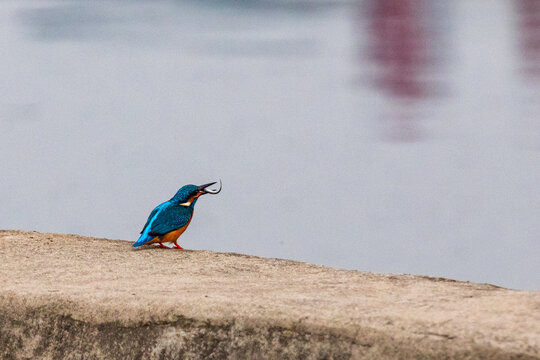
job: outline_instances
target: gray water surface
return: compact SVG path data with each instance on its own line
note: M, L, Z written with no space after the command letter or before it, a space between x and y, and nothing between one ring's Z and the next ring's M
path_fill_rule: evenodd
M441 276L523 289L540 289L540 46L540 7L529 1L435 1L377 0L355 2L259 1L4 1L0 2L0 227L71 233L135 241L152 207L170 198L183 184L223 180L223 193L200 199L194 219L179 243L186 248L237 252L307 261L346 269Z

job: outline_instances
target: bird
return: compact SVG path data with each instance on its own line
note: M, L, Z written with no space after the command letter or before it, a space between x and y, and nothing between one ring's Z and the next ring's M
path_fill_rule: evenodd
M222 187L220 179L220 189L211 191L208 187L217 183L213 182L198 186L190 184L181 187L171 199L155 207L150 214L141 232L139 239L131 246L136 247L158 243L160 248L169 248L162 243L173 243L174 247L178 249L183 249L177 242L178 237L186 230L192 219L195 204L200 196L206 194L216 194L220 192Z

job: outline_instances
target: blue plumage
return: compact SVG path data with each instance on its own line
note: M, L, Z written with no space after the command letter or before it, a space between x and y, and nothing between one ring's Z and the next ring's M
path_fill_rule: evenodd
M194 206L199 196L209 193L215 193L219 192L221 188L216 192L205 190L205 188L216 183L212 183L199 186L191 185L186 185L179 189L175 195L169 200L155 207L150 214L138 240L132 246L137 247L152 242L170 242L174 242L175 246L179 247L176 243L176 239L185 229L189 223L193 214ZM172 234L170 238L166 236ZM175 232L179 233L174 236Z
M158 215L164 210L172 205L169 200L166 202L161 204L154 208L141 232L141 235L137 241L133 245L133 247L137 247L142 245L152 240L155 236L150 235L150 233L153 223L157 222L158 224L161 222L158 218Z

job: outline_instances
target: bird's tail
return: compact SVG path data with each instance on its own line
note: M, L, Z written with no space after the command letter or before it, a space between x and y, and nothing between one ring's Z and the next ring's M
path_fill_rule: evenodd
M145 231L139 238L132 246L134 247L138 247L146 243L154 238L154 236L150 236Z

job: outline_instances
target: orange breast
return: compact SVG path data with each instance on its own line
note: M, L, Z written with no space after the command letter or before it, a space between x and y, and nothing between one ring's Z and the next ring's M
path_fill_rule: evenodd
M157 237L154 238L146 244L159 243L174 243L179 237L187 228L191 222L191 218L190 218L186 225L176 230L170 232L164 235Z

